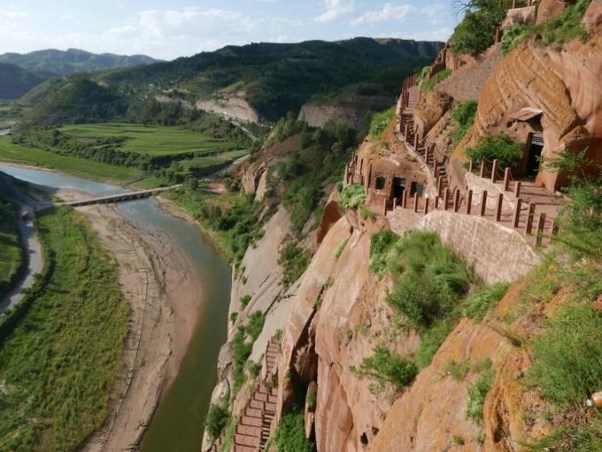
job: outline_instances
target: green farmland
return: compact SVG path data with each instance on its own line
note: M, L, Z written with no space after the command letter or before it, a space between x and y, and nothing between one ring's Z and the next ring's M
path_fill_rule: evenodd
M176 127L153 126L119 123L108 123L106 124L89 124L65 126L59 129L64 134L75 139L83 144L94 145L103 139L116 138L120 144L119 149L122 151L154 156L172 155L186 153L200 154L205 153L218 153L233 150L236 146L230 141L213 138L191 129Z
M34 165L89 178L139 186L144 188L184 182L188 176L204 177L250 152L231 140L213 137L206 133L182 127L148 126L120 123L68 125L57 129L31 129L13 136L0 137L0 161Z

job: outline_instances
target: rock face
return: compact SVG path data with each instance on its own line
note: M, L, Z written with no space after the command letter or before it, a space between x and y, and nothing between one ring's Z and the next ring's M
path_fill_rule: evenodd
M524 145L526 159L528 143L532 134L541 133L545 144L542 152L543 158L554 158L564 149L578 151L589 148L589 157L601 162L602 125L602 36L596 32L586 44L576 39L560 50L548 47L543 47L531 42L520 45L501 62L492 76L486 83L480 96L476 122L456 151L455 156L458 161L462 161L462 150L476 142L481 135L505 132ZM546 170L538 172L537 181L553 192L566 182L565 176ZM514 116L524 108L540 110L542 115L525 121L515 120ZM463 183L463 172L458 164L452 174ZM593 17L599 2L592 2L586 18Z
M233 97L223 97L218 99L200 100L195 103L196 108L200 110L216 113L246 122L259 122L259 116L255 110L251 107L244 97L244 93L237 93L237 95Z
M359 369L364 358L371 356L374 347L383 344L399 353L408 354L416 348L418 340L414 333L398 334L387 327L391 323L392 312L385 301L388 285L374 277L369 268L369 252L371 232L380 229L385 223L365 223L354 214L348 213L330 229L301 281L286 328L280 372L281 377L279 407L286 407L291 397L291 383L286 381L287 369L293 369L300 374L302 383L308 386L313 381L317 382L317 404L315 414L315 433L318 450L339 451L364 450L382 425L384 414L388 411L394 391L390 388L376 394L371 391L371 380L360 376L354 368Z
M389 107L394 103L394 99L377 97L355 96L354 98L346 99L344 103L321 104L317 103L308 103L303 106L299 114L299 120L307 122L311 127L323 127L328 121L344 124L353 129L360 130L369 119L372 114L384 110Z

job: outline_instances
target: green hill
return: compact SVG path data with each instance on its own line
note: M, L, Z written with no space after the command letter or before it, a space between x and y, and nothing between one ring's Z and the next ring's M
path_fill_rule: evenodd
M44 79L40 76L14 65L5 63L0 63L0 99L6 100L9 99L17 99L34 87L42 83Z
M122 67L126 67L156 63L158 61L144 55L124 56L106 53L104 54L95 54L81 50L75 49L69 49L66 51L51 49L22 54L14 53L6 53L0 56L0 62L10 63L33 72L62 76L77 73L98 71Z
M391 103L398 94L403 78L432 61L441 47L441 43L420 42L389 39L357 38L338 42L310 41L297 44L277 44L265 43L226 47L214 52L206 52L190 57L151 65L117 69L89 75L88 85L96 95L102 90L109 92L119 100L118 108L99 108L94 96L84 90L74 88L74 82L56 80L51 84L47 83L22 100L39 104L23 118L30 124L51 125L89 121L124 120L142 123L150 107L153 111L159 107L151 100L160 95L163 108L183 102L190 104L210 100L224 102L232 99L245 101L261 120L275 121L291 111L297 113L305 102L314 97L329 98L346 93L372 96L391 97Z
M336 42L310 41L294 44L280 44L262 43L243 46L229 46L213 52L204 52L189 58L180 58L171 62L109 72L99 76L107 83L118 86L136 97L143 97L154 94L167 94L173 98L194 101L201 99L240 97L247 101L262 119L276 120L290 111L297 112L305 102L315 95L327 95L346 86L377 78L381 73L395 83L387 83L388 91L380 94L396 95L403 78L418 68L432 61L443 44L390 39L355 38L350 40Z
M118 92L114 88L102 86L84 76L79 75L74 77L68 82L44 97L44 100L26 113L22 121L28 125L41 126L68 123L77 123L107 121L113 118L123 116L127 109L127 98Z

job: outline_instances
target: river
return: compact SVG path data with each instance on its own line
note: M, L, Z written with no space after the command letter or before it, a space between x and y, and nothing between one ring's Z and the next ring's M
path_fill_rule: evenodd
M201 442L202 425L216 380L216 366L219 349L226 339L226 328L230 294L231 278L229 266L205 241L195 226L163 212L152 198L120 204L117 209L125 219L152 232L158 230L170 237L172 241L190 260L197 269L206 299L200 306L199 319L176 378L164 396L151 424L142 447L143 451L199 451ZM79 190L94 195L115 194L128 191L121 187L74 177L59 173L0 164L0 170L16 178L47 187Z

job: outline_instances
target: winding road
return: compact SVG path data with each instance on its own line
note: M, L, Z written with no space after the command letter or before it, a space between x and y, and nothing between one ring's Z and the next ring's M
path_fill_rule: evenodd
M35 231L33 220L33 216L34 208L38 203L14 187L9 187L10 195L19 205L22 212L27 212L27 219L19 219L19 227L23 244L26 252L27 268L25 275L17 287L16 287L6 295L2 294L0 302L0 315L8 309L18 304L24 297L23 290L31 288L35 281L35 275L42 272L43 266L42 248Z

